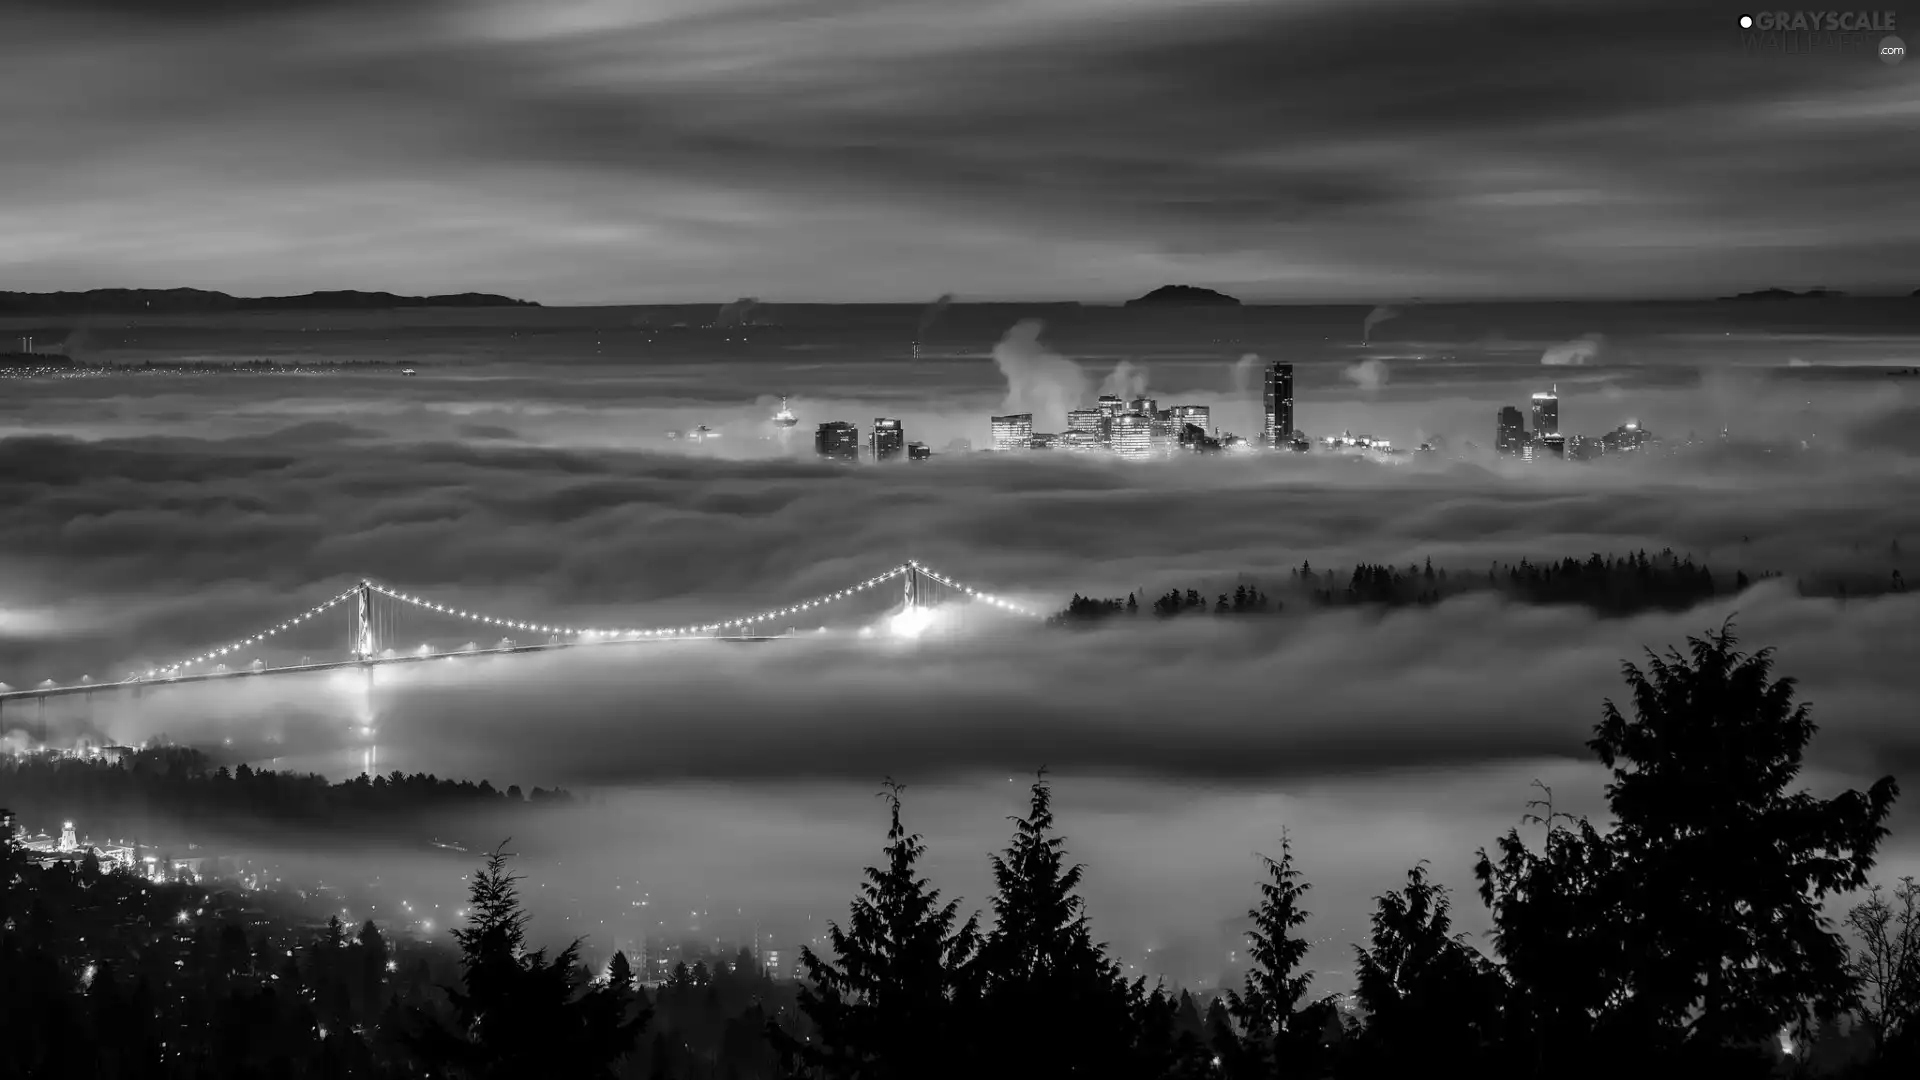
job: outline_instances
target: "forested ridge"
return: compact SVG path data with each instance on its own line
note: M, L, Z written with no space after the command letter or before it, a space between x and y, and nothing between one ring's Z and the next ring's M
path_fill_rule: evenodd
M1644 550L1621 556L1599 554L1544 562L1492 563L1483 570L1437 569L1431 558L1402 567L1370 563L1353 564L1351 570L1316 568L1307 560L1274 582L1242 581L1227 593L1188 587L1151 595L1138 591L1116 599L1074 594L1067 606L1049 620L1055 625L1086 625L1116 616L1147 614L1168 617L1191 613L1265 614L1348 607L1399 607L1434 604L1458 596L1485 592L1519 603L1580 605L1607 616L1625 616L1653 610L1682 611L1718 596L1736 594L1761 581L1784 576L1778 572L1738 570L1723 578L1690 557L1667 549L1651 556ZM1794 586L1800 595L1845 598L1904 592L1907 586L1898 564L1886 568L1794 577ZM1900 554L1896 541L1890 551L1896 563Z

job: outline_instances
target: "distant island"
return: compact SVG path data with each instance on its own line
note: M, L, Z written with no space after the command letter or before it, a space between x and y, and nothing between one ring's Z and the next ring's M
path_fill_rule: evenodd
M1819 287L1803 292L1797 293L1790 290L1775 288L1737 294L1731 297L1721 298L1732 300L1775 300L1798 299L1827 299L1844 297L1846 293Z
M128 375L334 375L348 373L396 371L411 376L421 364L411 361L362 360L312 361L277 361L266 359L226 361L147 361L123 364L86 362L61 353L0 351L0 379L68 378Z
M241 311L323 311L453 307L539 307L537 303L492 294L468 293L426 296L402 296L384 292L324 291L291 296L261 297L237 297L215 291L185 288L160 290L136 289L99 289L80 292L29 293L0 291L0 314L89 314L190 313Z
M1186 285L1167 285L1154 290L1146 295L1126 302L1125 307L1229 307L1240 306L1241 302L1237 299L1209 289Z

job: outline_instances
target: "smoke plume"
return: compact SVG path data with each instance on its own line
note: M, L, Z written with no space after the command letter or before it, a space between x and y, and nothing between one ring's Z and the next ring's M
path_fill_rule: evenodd
M1363 390L1371 392L1380 390L1388 382L1389 372L1386 363L1378 359L1366 359L1349 366L1343 370L1343 377Z
M1258 375L1261 365L1261 359L1257 354L1249 353L1244 355L1232 365L1232 384L1235 397L1243 399L1253 394L1258 388Z
M953 294L947 293L938 297L927 306L921 315L916 328L914 339L917 342L921 341L954 299Z
M1145 367L1122 358L1104 380L1099 389L1100 394L1117 396L1124 401L1129 401L1146 395L1148 388L1148 375Z
M1369 342L1372 329L1377 325L1397 317L1402 313L1393 307L1383 305L1374 307L1363 320L1363 343Z
M752 316L760 304L757 298L743 297L731 303L721 305L715 317L714 323L715 327L734 327L750 325Z
M1049 350L1038 339L1045 325L1041 320L1022 320L1009 330L993 350L994 359L1008 382L1008 391L1002 408L1005 413L1032 412L1037 430L1057 430L1064 426L1066 413L1083 405L1089 396L1089 380L1078 364Z
M1581 366L1599 358L1604 344L1603 334L1592 333L1549 347L1541 357L1541 364L1548 366Z

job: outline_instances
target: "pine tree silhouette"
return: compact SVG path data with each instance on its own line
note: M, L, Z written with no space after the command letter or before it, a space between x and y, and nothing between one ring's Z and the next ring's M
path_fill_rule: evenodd
M1372 920L1370 947L1356 946L1356 997L1368 1016L1352 1070L1362 1076L1403 1076L1430 1060L1445 1060L1467 1075L1483 1069L1498 1035L1498 1008L1504 990L1498 971L1452 928L1448 890L1428 877L1423 863L1409 869L1404 889L1379 896Z
M1233 1046L1222 1048L1228 1077L1318 1076L1324 1067L1322 1034L1335 1009L1329 1001L1303 1002L1311 981L1311 973L1300 970L1311 944L1297 933L1309 917L1299 903L1310 888L1294 865L1290 839L1283 833L1279 860L1261 855L1269 880L1260 885L1261 903L1247 913L1255 926L1248 934L1251 969L1245 974L1243 991L1227 990L1228 1011L1239 1027L1240 1037Z
M900 816L902 787L889 781L883 794L891 811L885 866L866 869L867 880L852 905L847 925L828 924L837 966L803 946L800 958L810 984L801 990L799 1005L815 1028L815 1037L803 1043L773 1024L766 1030L777 1051L819 1078L875 1080L952 1077L956 1080L973 1075L967 1043L967 1018L977 999L973 962L980 946L977 915L957 926L959 901L939 904L939 894L916 869L926 849L919 835L907 833Z
M1028 816L1012 818L1016 830L1008 849L991 859L997 890L991 902L997 921L982 950L985 1016L981 1032L990 1041L983 1076L1124 1078L1145 1072L1137 1017L1145 1002L1144 981L1128 984L1101 944L1092 939L1083 899L1076 894L1084 869L1065 863L1064 840L1054 834L1050 791L1044 768L1031 788Z
M630 1051L650 1017L644 1008L630 1017L632 1002L604 984L578 989L588 978L578 962L578 939L549 958L544 950L526 951L527 918L518 901L516 876L507 872L504 844L490 853L471 885L468 924L452 932L462 952L463 986L443 988L456 1018L452 1031L424 1012L414 1044L422 1060L440 1071L486 1080L502 1080L548 1076L594 1077L612 1075L611 1066Z

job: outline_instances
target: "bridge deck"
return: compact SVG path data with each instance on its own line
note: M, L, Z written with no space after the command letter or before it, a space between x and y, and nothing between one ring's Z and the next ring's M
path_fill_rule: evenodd
M221 680L426 662L467 657L541 652L592 646L628 645L702 641L745 642L763 642L781 640L792 635L721 636L717 634L603 639L544 643L382 657L263 668L244 668L220 672L33 688L0 692L0 705L13 701L136 689Z

